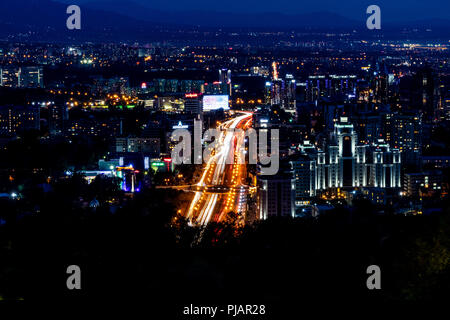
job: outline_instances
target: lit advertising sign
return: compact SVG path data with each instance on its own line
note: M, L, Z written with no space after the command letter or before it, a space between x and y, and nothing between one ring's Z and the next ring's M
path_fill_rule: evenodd
M221 109L225 110L229 110L229 99L228 95L206 95L204 96L203 97L203 111L208 111Z

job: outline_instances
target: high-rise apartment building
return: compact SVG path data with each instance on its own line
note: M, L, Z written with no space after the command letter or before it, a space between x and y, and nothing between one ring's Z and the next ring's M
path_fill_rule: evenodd
M260 219L266 219L270 217L295 217L295 205L294 201L295 197L295 182L291 174L286 173L269 176L258 176L259 194L259 203L258 210Z

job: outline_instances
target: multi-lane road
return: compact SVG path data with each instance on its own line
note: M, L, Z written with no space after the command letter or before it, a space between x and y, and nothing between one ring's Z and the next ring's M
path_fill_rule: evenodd
M245 184L246 170L244 150L237 148L244 148L244 141L245 137L244 132L251 124L252 118L252 114L248 112L240 112L236 117L219 125L221 131L215 153L210 158L205 165L203 173L200 180L197 184L199 191L196 191L186 215L192 224L200 225L204 225L212 221L219 222L227 218L227 213L233 212L234 214L243 213L246 209L246 198L248 190Z

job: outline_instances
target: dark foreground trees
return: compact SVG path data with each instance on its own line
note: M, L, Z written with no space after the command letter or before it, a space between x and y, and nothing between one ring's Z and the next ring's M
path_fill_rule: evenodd
M178 193L166 190L151 189L122 200L115 208L106 201L109 197L119 197L112 181L100 180L89 186L75 176L68 182L53 185L53 190L41 194L38 201L39 211L21 201L6 200L2 204L0 232L0 295L3 299L16 300L90 298L134 298L151 297L157 300L183 302L191 296L212 300L211 292L215 292L213 301L225 301L231 295L237 299L252 297L259 301L289 302L314 300L319 296L325 301L331 300L392 302L444 300L448 298L450 263L450 216L448 210L437 216L413 216L377 215L369 203L359 203L351 210L341 208L315 219L272 219L236 230L236 224L210 224L205 229L191 227L181 216L176 218ZM66 267L73 264L79 265L83 273L83 291L71 292L65 288ZM382 272L382 291L370 293L366 287L366 268L373 264L379 265ZM98 198L99 205L95 207L79 204L79 195Z

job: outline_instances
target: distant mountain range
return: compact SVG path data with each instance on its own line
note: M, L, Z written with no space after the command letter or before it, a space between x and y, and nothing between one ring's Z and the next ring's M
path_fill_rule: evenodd
M235 13L196 11L165 12L152 9L131 1L108 0L82 3L81 7L82 17L82 30L74 32L66 30L66 20L68 16L66 12L67 5L53 0L17 0L0 2L0 38L5 38L13 35L15 39L31 39L62 41L76 37L77 40L99 40L112 41L116 40L167 39L167 31L181 28L255 28L274 31L289 29L342 30L365 30L365 21L352 20L329 12L319 12L307 14L296 14L290 15L279 13ZM440 29L447 33L450 28L450 20L428 20L411 23L393 24L382 24L382 29L421 28Z
M102 36L106 39L110 38L114 39L116 38L120 39L122 36L136 34L136 37L145 31L155 30L155 24L139 20L113 12L108 12L92 8L82 7L81 11L82 27L81 31L69 31L66 27L66 21L69 15L66 13L67 5L51 0L17 0L13 1L0 1L0 37L5 37L19 34L23 39L30 38L36 38L46 40L53 40L57 41L69 39L75 36L79 39L87 40L96 38Z

